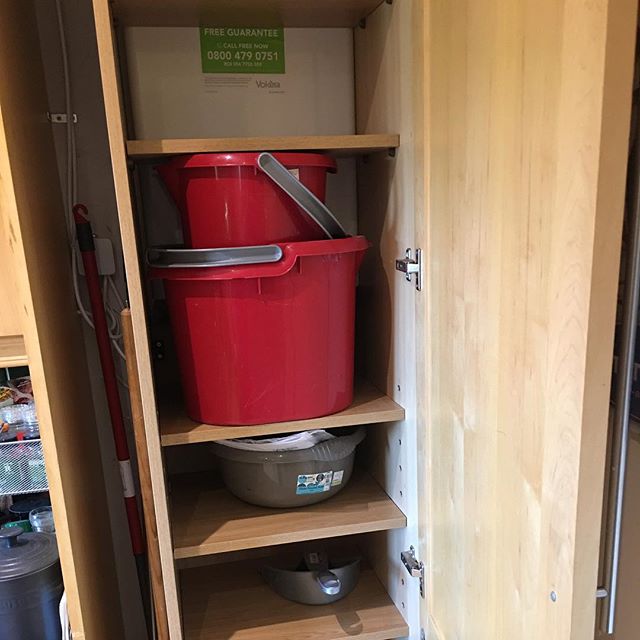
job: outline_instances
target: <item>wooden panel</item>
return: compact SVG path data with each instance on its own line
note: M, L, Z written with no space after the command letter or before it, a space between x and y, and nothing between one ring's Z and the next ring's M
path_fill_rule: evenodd
M427 179L428 297L430 347L429 434L430 540L427 563L430 622L442 638L507 639L584 639L593 636L600 515L629 116L636 3L631 1L519 0L507 3L491 0L431 3L427 14L429 57Z
M126 363L131 412L131 420L134 431L137 466L143 509L148 568L153 602L153 614L155 619L157 640L169 640L169 635L160 556L157 533L156 515L153 500L152 484L145 431L138 369L130 310L125 308L121 313L121 323Z
M326 538L405 527L407 518L369 475L356 472L347 486L332 499L308 507L293 509L269 509L250 505L236 498L225 489L215 488L208 479L200 474L174 479L172 483L172 515L176 559L307 540Z
M0 183L3 226L11 239L11 254L24 313L23 333L27 350L39 420L69 611L74 638L93 640L122 638L123 632L105 489L81 330L72 290L67 235L51 128L46 119L47 99L33 3L4 1L0 5Z
M367 383L360 382L356 387L352 405L344 411L328 416L305 420L249 426L215 426L194 422L186 416L180 402L161 408L160 419L161 439L163 446L169 446L237 438L252 437L283 433L388 422L404 419L405 410L384 394Z
M11 335L7 336L0 336L0 367L4 368L6 367L25 366L28 364L28 360L23 336L19 335Z
M589 315L584 401L582 420L582 445L580 459L580 481L577 506L576 548L574 562L574 579L572 637L579 638L592 635L593 619L592 586L598 575L594 559L600 548L601 530L593 524L601 521L605 467L604 462L607 439L613 338L616 308L611 298L618 292L623 198L628 156L629 126L631 106L631 91L638 7L636 0L624 0L619 2L608 1L605 63L604 70L599 163ZM567 114L564 122L571 122L571 115ZM611 219L611 211L616 213L615 222Z
M22 293L18 289L18 281L15 262L12 258L14 250L12 246L16 241L7 225L8 220L4 215L0 228L0 256L2 256L2 276L0 280L0 299L3 303L0 312L0 337L15 336L22 333L25 320L24 315L24 306L20 303ZM7 190L0 188L0 212L11 204L4 199L10 197Z
M160 441L142 286L127 165L123 124L121 110L111 18L108 0L93 0L93 4L99 59L115 191L125 267L127 275L127 285L134 335L148 452L157 525L158 542L160 553L170 636L172 640L182 640L178 594L177 578L174 564L161 445Z
M383 0L291 0L114 0L114 13L124 25L159 26L195 26L199 25L248 26L265 26L332 27L344 26L353 27L379 5Z
M409 528L368 537L365 544L374 569L396 605L401 608L415 636L419 627L420 595L412 580L403 580L400 553L411 545L418 546L419 509L425 504L425 486L417 486L418 468L427 458L419 453L426 434L425 412L420 405L426 396L426 381L417 376L418 364L424 357L427 339L421 339L418 312L426 292L418 292L395 268L395 260L404 256L406 248L424 247L417 234L416 220L423 221L421 147L424 116L418 104L424 90L424 79L420 72L422 61L423 24L414 15L422 0L404 0L380 6L367 20L367 28L355 30L357 132L398 131L403 142L394 158L379 154L358 162L358 180L359 230L374 244L366 256L359 277L357 336L360 366L364 375L406 408L407 420L371 431L363 446L370 472L408 516Z
M130 157L137 158L192 153L258 151L270 150L275 151L324 151L337 156L350 156L394 149L400 145L400 137L396 134L371 134L365 135L313 136L256 137L192 139L127 140L127 151Z
M22 340L21 336L26 319L24 304L21 297L24 293L19 290L18 283L17 265L13 255L17 250L15 244L17 240L10 226L10 219L8 215L2 215L0 222L0 256L2 256L2 277L0 281L0 301L2 301L2 307L0 311L0 335L4 341L0 347L6 355L13 357L13 348L18 346L15 338ZM13 193L9 185L0 185L0 212L8 211L15 206Z
M388 640L407 636L408 627L371 570L363 569L357 586L351 594L335 604L318 607L301 605L286 600L275 594L262 580L258 572L259 564L249 562L187 570L183 571L182 592L186 640L347 640L354 637L360 640Z

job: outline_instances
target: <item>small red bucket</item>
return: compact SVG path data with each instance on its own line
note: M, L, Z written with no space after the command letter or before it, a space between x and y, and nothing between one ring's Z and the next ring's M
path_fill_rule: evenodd
M228 154L202 154L177 157L156 168L181 212L185 245L194 248L235 247L322 239L326 237L320 228L301 211L292 199L279 188L257 165L258 153L232 153ZM321 200L325 201L327 172L336 172L336 161L327 155L308 153L277 153L273 156L288 169Z
M247 425L305 419L335 413L350 405L353 397L355 304L356 274L369 243L363 236L344 239L282 244L283 258L277 263L226 267L186 268L153 268L152 277L163 278L188 415L194 420L210 424Z

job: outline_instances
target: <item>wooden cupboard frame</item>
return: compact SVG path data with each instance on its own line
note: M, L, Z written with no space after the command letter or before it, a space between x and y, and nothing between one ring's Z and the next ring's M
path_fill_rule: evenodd
M220 2L119 0L113 6L124 23L196 25L203 21L272 20L285 24L330 26L368 14L366 29L357 33L356 48L364 47L371 56L358 68L358 133L379 133L379 128L401 127L399 156L406 164L400 175L392 175L377 155L361 171L360 207L376 213L361 218L362 230L380 240L380 267L370 276L380 292L393 280L393 259L405 249L393 243L392 224L410 225L427 258L426 293L416 301L411 324L418 341L412 358L387 366L397 344L370 350L368 370L376 384L394 397L397 379L416 381L411 429L401 425L372 435L382 445L407 429L418 458L414 481L394 477L393 458L372 459L374 475L395 500L411 489L409 530L420 536L419 554L426 560L427 597L420 618L429 638L452 638L588 638L593 628L605 436L626 159L636 6L631 0L598 0L587 4L571 0L465 1L394 0L395 23L380 19L379 1L297 2L290 0ZM129 287L171 638L182 638L176 575L130 190L111 19L106 0L94 0L102 78ZM402 604L393 534L367 539L388 592ZM390 318L374 313L365 333L399 337ZM183 143L141 142L129 143L135 153L187 150ZM375 208L391 196L402 198L403 216ZM198 142L193 150L218 148L215 144Z
M406 631L393 612L423 602L421 622L430 638L584 640L593 630L604 451L637 7L634 0L519 0L505 4L496 0L395 0L392 6L373 0L227 0L116 0L113 6L124 23L193 25L202 20L246 21L247 12L262 22L320 26L353 25L367 16L356 36L359 59L358 133L385 138L314 141L321 148L363 151L398 146L395 173L379 152L360 165L362 229L379 242L380 263L366 275L375 290L391 294L369 306L371 322L361 330L370 348L367 369L373 382L407 409L407 420L372 431L372 474L408 515L407 527L365 536L378 575L397 607L368 578L390 625L379 627L380 616L371 615L366 637L378 640ZM28 361L34 382L74 637L113 638L122 636L103 487L96 439L86 433L93 420L88 393L66 396L67 380L82 381L85 364L70 286L63 216L49 125L45 121L44 79L31 3L6 0L0 6L0 167L1 245L15 288L1 293L15 303L0 317L0 362L18 364ZM111 17L108 0L93 0L107 121L124 252L169 628L173 640L182 636L177 577L134 222ZM400 315L410 297L392 268L410 232L428 257L424 295L415 297L415 314ZM419 556L426 560L427 600L409 600L414 585L402 586L397 545L419 535ZM132 155L218 148L229 142L129 141ZM396 320L411 326L418 348L406 358ZM315 633L318 640L340 637L332 618ZM411 455L397 441L408 436L417 460L408 472ZM313 142L297 139L278 142L284 148L301 148ZM379 312L390 302L402 301L391 316ZM370 339L376 333L389 338L388 345ZM387 447L393 456L374 455ZM200 571L188 577L199 585Z
M210 440L215 429L226 434L228 430L195 425L181 417L166 424L167 414L156 404L145 314L136 229L127 164L128 159L175 152L233 149L328 149L339 155L370 154L367 172L371 182L380 181L389 188L396 182L385 160L389 150L398 146L397 130L411 131L414 115L413 100L399 102L392 112L385 109L384 103L394 89L411 92L410 77L397 75L395 65L401 61L411 67L412 52L409 41L399 47L400 24L410 25L412 13L404 11L394 22L394 34L390 46L382 37L362 39L356 46L377 56L391 55L383 85L376 85L376 78L362 68L362 97L360 101L360 121L357 136L260 139L139 141L126 142L118 78L119 61L109 7L106 1L95 0L94 7L105 102L129 293L156 515L168 624L171 638L182 638L178 572L174 560L189 555L232 549L248 549L248 542L235 541L222 546L201 545L201 551L184 551L175 546L178 532L171 532L171 512L167 497L167 481L161 445ZM344 501L353 494L364 509L362 521L353 517L340 524L340 500L327 504L327 514L338 518L338 524L319 529L325 537L388 529L406 524L405 516L369 478L364 485L371 488L360 495L357 482L345 490ZM282 3L285 24L334 24L338 6L353 7L361 19L382 4L378 0L357 2L309 3L303 8L297 3ZM407 471L403 474L385 468L384 453L371 470L378 482L400 504L408 499L416 484L406 480L414 465L403 462L416 454L409 445L396 456ZM402 420L405 412L383 393L373 392L369 406L374 410L358 410L358 403L336 419L340 425ZM388 242L384 249L384 263L374 265L369 274L376 286L386 278L407 292L404 296L409 324L413 324L414 289L405 284L394 269L397 247ZM406 145L397 183L393 188L402 205L406 241L412 242L414 208L400 189L408 184L420 184L412 172L412 145ZM402 381L402 393L415 397L413 390L415 368L409 347L401 369L388 377L381 371L373 382L393 398L401 395L398 382ZM300 540L307 525L301 520L296 533L294 516L289 528L286 519L275 519L276 536L259 538L252 546ZM147 24L141 13L132 11L135 6L117 2L112 8L120 24ZM403 424L397 421L397 427L379 434L381 451L400 449ZM388 619L389 628L363 628L363 637L379 639L396 637L397 628L400 613ZM397 535L391 549L380 556L380 566L376 567L379 578L386 579L387 552L399 557L403 542ZM363 224L383 223L388 204L372 202L370 219ZM396 574L394 580L400 589L396 589L397 606L408 597L409 585ZM313 427L328 421L317 420L302 424L279 425L278 431ZM372 25L382 35L389 21L372 17ZM155 18L162 20L168 6L173 11L177 6L154 5ZM377 340L370 351L374 358L383 359L383 345ZM353 27L358 23L344 13L338 24ZM378 499L390 516L373 516ZM267 433L275 429L274 424L243 432ZM388 317L387 309L378 305L377 314L381 319ZM380 331L388 332L391 325L373 324ZM371 230L375 239L380 240L381 228ZM193 5L180 5L180 10L189 12ZM407 330L406 349L413 335ZM174 439L183 432L188 439Z

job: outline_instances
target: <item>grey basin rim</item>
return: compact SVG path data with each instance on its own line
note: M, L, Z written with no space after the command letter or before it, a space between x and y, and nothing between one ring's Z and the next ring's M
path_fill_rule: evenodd
M360 426L353 433L322 442L312 447L300 450L267 452L263 451L251 451L232 448L219 443L212 443L215 452L219 457L238 462L262 464L263 463L278 463L285 464L301 462L316 461L332 462L337 460L341 460L351 455L356 446L364 440L366 433L365 427Z

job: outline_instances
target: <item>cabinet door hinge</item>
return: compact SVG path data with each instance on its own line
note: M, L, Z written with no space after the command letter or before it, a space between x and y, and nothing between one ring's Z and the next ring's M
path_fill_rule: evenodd
M419 578L420 593L421 597L425 597L424 588L424 582L425 574L424 563L416 558L415 549L412 545L410 549L401 553L401 559L407 571L411 577Z
M421 292L422 289L423 277L423 264L422 255L423 253L421 249L416 249L414 258L412 249L408 248L403 259L396 260L396 270L404 273L407 281L411 283L414 273L416 277L416 289Z

